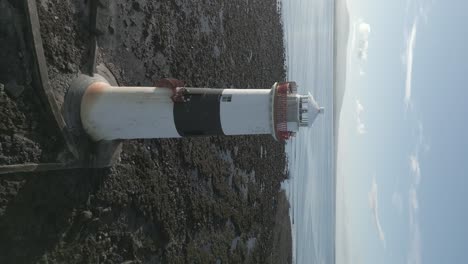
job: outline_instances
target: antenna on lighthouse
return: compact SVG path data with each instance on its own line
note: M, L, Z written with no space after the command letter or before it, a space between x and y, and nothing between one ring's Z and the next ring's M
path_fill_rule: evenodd
M318 103L315 100L313 96L312 96L310 92L308 95L308 127L311 127L313 123L318 115L319 114L323 114L324 110L324 108L323 107L319 107Z

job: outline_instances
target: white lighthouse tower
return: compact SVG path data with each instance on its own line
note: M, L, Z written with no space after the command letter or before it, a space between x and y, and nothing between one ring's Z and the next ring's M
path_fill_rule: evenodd
M196 88L180 86L181 82L163 82L161 87L120 87L112 85L99 75L75 81L74 87L80 86L83 91L80 97L80 118L83 129L90 136L93 141L146 138L174 138L191 136L271 134L276 140L281 141L287 140L303 127L310 127L318 114L323 112L323 108L319 107L311 95L298 95L295 82L276 83L269 89L240 89Z

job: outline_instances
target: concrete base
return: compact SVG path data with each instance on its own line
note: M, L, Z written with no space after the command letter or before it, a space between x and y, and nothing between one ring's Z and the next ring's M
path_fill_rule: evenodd
M81 101L83 94L89 86L95 82L106 82L113 86L118 86L114 76L104 65L100 64L96 68L97 73L93 76L83 75L79 75L71 84L64 101L63 115L67 125L67 129L74 139L78 151L79 159L86 167L99 168L107 167L111 166L114 162L119 157L121 149L121 142L116 140L112 141L103 141L95 142L88 136L83 128L80 115Z

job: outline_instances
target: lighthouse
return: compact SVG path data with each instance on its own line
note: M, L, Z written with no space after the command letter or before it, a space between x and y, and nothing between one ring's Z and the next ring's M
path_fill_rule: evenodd
M93 141L104 141L124 139L163 138L175 138L197 136L224 135L242 135L269 134L279 141L284 141L295 135L302 128L311 126L318 114L323 113L322 109L310 94L302 95L297 93L297 86L295 82L277 82L269 89L235 89L186 87L181 81L167 79L157 83L154 87L121 87L111 83L101 75L96 74L92 77L88 76L81 76L71 85L71 89L75 91L74 111L79 107L79 118L83 129Z

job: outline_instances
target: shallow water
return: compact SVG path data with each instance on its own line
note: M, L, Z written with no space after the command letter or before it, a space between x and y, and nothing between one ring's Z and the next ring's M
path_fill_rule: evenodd
M312 127L301 131L296 137L288 142L286 148L289 160L288 165L291 179L282 185L286 190L291 204L290 215L292 220L293 252L294 263L334 263L335 247L335 183L333 153L333 38L334 2L323 0L299 0L293 1L281 0L285 34L286 61L288 79L298 82L300 94L310 92L321 106L325 107L325 112L323 116L318 116Z

